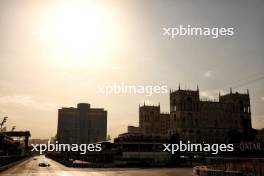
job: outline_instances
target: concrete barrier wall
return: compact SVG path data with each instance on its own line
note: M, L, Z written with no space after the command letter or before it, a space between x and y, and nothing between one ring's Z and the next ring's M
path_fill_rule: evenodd
M242 173L243 172L237 171L229 171L217 170L209 169L205 166L198 166L193 168L193 176L247 176Z
M24 157L26 158L21 158L21 159L11 163L4 166L0 167L0 172L8 169L23 162L29 159L30 158L32 157Z

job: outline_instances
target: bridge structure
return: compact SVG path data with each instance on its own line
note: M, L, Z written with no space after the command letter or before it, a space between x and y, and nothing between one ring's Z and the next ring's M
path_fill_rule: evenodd
M5 135L9 137L23 137L24 139L25 146L25 150L26 152L28 148L28 144L29 138L31 136L30 131L7 131L5 132L1 132L2 135Z

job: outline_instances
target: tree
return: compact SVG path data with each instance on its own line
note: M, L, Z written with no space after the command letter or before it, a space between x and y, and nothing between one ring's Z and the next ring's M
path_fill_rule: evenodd
M106 142L107 141L111 141L111 137L109 133L107 136Z

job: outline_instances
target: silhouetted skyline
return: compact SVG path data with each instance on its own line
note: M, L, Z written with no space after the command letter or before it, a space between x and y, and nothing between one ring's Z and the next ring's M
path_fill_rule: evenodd
M231 86L234 91L244 92L248 87L250 91L252 118L252 127L257 128L264 127L264 96L263 71L264 63L263 54L264 2L259 0L247 1L212 1L206 0L202 2L180 0L172 1L111 1L89 2L35 1L0 1L0 67L1 71L0 80L0 117L10 116L6 128L10 129L15 125L17 130L30 130L33 138L49 138L56 135L57 121L57 109L63 106L72 106L79 102L91 102L96 107L102 107L108 110L108 133L113 137L125 131L127 125L138 125L138 103L156 104L160 102L163 112L169 112L169 94L154 94L148 97L144 94L128 95L118 95L114 94L107 96L97 93L97 86L118 83L124 83L130 85L165 85L176 90L180 82L183 88L195 89L199 83L201 97L217 98L219 91L228 93ZM234 35L215 39L203 37L186 36L173 39L163 36L163 28L180 26L180 24L204 27L219 27L234 28Z

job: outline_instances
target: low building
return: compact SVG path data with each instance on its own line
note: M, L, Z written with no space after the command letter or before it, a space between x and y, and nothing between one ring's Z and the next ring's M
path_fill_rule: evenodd
M128 133L134 134L141 133L142 133L142 131L140 127L130 126L129 125L127 129Z
M48 144L49 139L29 139L29 145L34 144L34 145L37 144Z
M163 149L163 144L168 142L168 139L164 137L158 136L149 135L137 134L125 133L114 139L115 155L114 161L116 165L131 165L140 164L145 165L143 164L149 165L153 164L158 165L156 164L164 165L168 164L170 161L170 155L168 152L164 152Z

